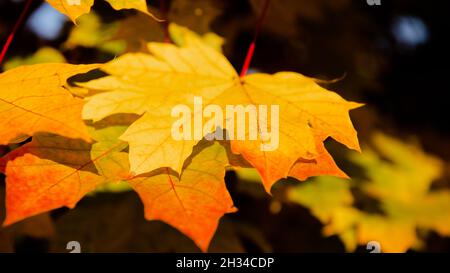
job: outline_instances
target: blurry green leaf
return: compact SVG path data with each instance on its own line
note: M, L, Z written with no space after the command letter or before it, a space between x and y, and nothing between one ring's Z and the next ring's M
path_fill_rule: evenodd
M209 45L213 48L220 52L222 52L222 48L224 43L225 43L225 39L222 37L212 32L208 32L202 36L204 42Z
M235 171L238 178L239 179L243 181L257 183L261 183L261 179L260 175L257 170L256 170L253 168L236 168Z
M62 45L67 49L72 49L79 46L90 48L96 48L102 51L112 54L117 55L123 52L125 48L125 41L111 40L118 30L118 23L106 23L102 22L100 17L92 11L91 13L81 16L78 21L78 25L73 27L66 42Z
M350 159L366 171L367 181L355 180L351 186L379 202L382 213L367 212L353 207L354 198L350 190L350 185L348 181L331 177L320 177L309 183L300 184L289 191L289 199L309 208L313 214L325 225L324 235L339 235L349 251L356 249L356 243L365 244L370 241L379 241L383 252L404 252L411 248L419 248L422 244L421 240L416 233L416 228L427 230L433 230L444 236L450 236L450 191L446 189L430 190L431 183L441 175L443 168L442 162L438 159L426 154L414 144L409 144L381 134L376 134L373 138L374 149L366 147L361 154L352 154Z
M91 194L93 194L101 192L117 192L115 193L131 191L132 189L128 184L128 183L121 181L123 182L112 183L108 183L101 185L94 190Z
M170 36L174 43L180 46L185 46L185 37L190 36L194 36L200 39L207 45L219 52L222 52L222 47L224 43L224 38L221 37L214 33L207 33L203 35L198 34L185 27L180 26L174 23L172 23L169 27Z
M33 54L25 57L14 57L12 58L4 64L4 70L8 70L24 65L29 65L43 63L65 63L66 61L65 57L57 50L53 48L49 47L42 47L37 51Z
M354 200L350 190L350 181L335 177L324 177L316 177L311 181L303 182L288 191L288 196L289 200L299 203L311 209L311 213L326 225L323 231L325 236L338 235L345 244L347 251L353 251L357 245L354 233L353 226L360 215L359 211L352 207Z

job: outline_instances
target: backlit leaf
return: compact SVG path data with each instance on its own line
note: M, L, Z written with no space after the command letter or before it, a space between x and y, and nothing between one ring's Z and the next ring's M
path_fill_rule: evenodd
M112 131L120 130L120 128L110 127L95 132L93 138L99 142L93 144L77 139L72 139L50 134L39 134L34 136L32 141L13 151L0 160L0 170L6 174L6 192L7 214L4 225L8 225L26 218L46 211L64 206L73 208L80 199L99 185L108 182L117 181L127 178L128 172L126 154L120 152L127 144L113 139Z
M183 171L180 178L167 167L149 174L144 177L138 177L128 181L139 194L145 205L145 217L150 220L161 220L173 226L191 238L205 252L218 225L219 219L226 213L234 212L233 203L224 183L225 167L228 163L225 149L217 143L209 147L205 148L196 155Z
M3 116L0 120L0 127L5 128L0 133L0 145L4 145L26 135L31 136L38 132L48 132L72 138L79 138L89 142L90 138L81 117L81 111L84 103L82 99L74 98L65 87L67 84L67 79L75 74L84 73L96 68L97 65L44 64L43 64L28 66L22 66L0 74L0 112Z
M271 186L278 180L288 176L292 166L300 159L307 160L325 158L323 150L320 156L317 150L318 141L331 137L352 149L359 150L358 140L348 114L349 110L359 107L360 104L345 101L340 96L321 87L312 79L293 72L282 72L274 75L262 74L252 74L241 79L226 58L206 44L195 35L186 32L182 39L183 45L178 47L170 44L151 43L147 46L151 54L138 53L125 55L101 67L109 76L89 82L83 86L101 93L90 97L83 111L83 117L87 119L98 120L115 113L128 113L143 114L143 117L130 126L121 139L130 143L130 157L131 171L135 174L145 173L163 167L170 167L180 173L183 163L196 141L178 141L177 145L171 137L171 125L176 119L171 116L171 109L175 106L181 104L192 106L194 96L202 96L204 105L215 104L225 109L226 105L280 105L280 132L279 147L274 151L261 151L262 140L250 141L232 140L231 146L234 153L240 154L258 170L261 175L266 190L270 191ZM165 152L172 149L183 151L174 154ZM323 164L334 167L332 163ZM176 31L176 25L170 27ZM164 129L159 125L165 124Z

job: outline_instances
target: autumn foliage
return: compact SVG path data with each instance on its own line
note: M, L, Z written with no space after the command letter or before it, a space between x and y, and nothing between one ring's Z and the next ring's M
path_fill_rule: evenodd
M126 182L138 193L145 207L145 218L149 220L161 220L173 226L192 239L205 252L223 214L236 211L224 181L226 168L237 168L250 164L259 174L265 189L269 194L275 182L286 177L304 180L311 176L330 175L345 178L346 174L340 170L324 146L324 141L331 138L356 151L360 150L356 133L349 116L349 112L362 104L347 101L337 94L320 86L315 79L292 72L281 72L274 74L255 73L241 77L217 47L188 29L172 24L169 29L173 43L149 42L142 52L124 54L105 64L79 65L53 63L21 66L0 74L0 144L20 143L31 136L31 140L0 159L0 170L6 174L6 219L3 225L9 225L31 216L62 207L74 208L79 200L99 186L110 183ZM229 105L280 105L279 148L273 151L260 151L261 140L208 141L204 140L174 140L171 136L171 127L174 121L170 109L179 104L190 104L195 96L202 97L204 104ZM94 0L81 0L81 5L68 5L66 0L47 0L51 5L75 21L81 15L89 12ZM144 1L108 1L114 9L134 8L149 15Z

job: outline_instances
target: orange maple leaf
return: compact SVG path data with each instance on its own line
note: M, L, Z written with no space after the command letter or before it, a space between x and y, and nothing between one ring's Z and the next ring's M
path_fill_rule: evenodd
M145 205L145 217L150 220L161 220L175 227L182 232L193 239L202 251L206 251L218 225L218 221L224 214L236 211L231 198L224 184L225 168L228 164L227 156L224 148L220 144L216 143L209 147L203 149L188 162L180 177L174 172L168 168L164 168L156 172L148 174L143 177L137 177L127 182L138 192Z
M51 134L36 134L32 141L13 151L0 160L0 170L6 174L6 218L3 225L9 225L34 215L65 206L73 209L77 202L96 187L106 183L123 181L129 183L140 196L145 206L145 215L148 220L160 220L172 225L194 241L202 251L206 251L218 225L219 219L226 213L234 212L233 202L224 184L225 168L228 164L227 154L224 147L217 143L207 147L203 144L196 147L196 155L186 162L186 166L180 177L168 168L164 168L135 177L128 176L129 168L126 152L121 151L128 145L116 138L125 130L125 126L113 126L91 131L96 143L92 144L78 139L71 139Z
M315 159L311 160L299 159L293 166L288 175L302 181L310 177L323 175L334 176L344 178L348 178L347 174L346 174L337 166L332 157L328 152L325 147L322 141L316 141L316 147L318 155Z
M102 157L91 159L91 144L78 139L69 139L55 135L39 134L30 142L8 154L0 160L0 170L6 174L6 218L3 224L8 225L37 214L64 206L71 208L75 207L76 203L87 193L91 191L101 184L107 182L107 178L99 175L94 163Z
M49 132L72 138L79 138L88 141L90 138L85 125L81 117L81 112L83 105L83 100L73 97L65 87L67 79L74 75L87 72L99 66L97 65L44 64L25 66L10 70L4 73L0 74L0 112L4 118L0 119L0 128L4 128L0 131L0 145L5 145L25 135L31 136L35 133L40 132Z

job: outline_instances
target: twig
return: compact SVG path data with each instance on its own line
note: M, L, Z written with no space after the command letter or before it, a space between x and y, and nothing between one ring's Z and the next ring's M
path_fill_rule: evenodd
M240 75L241 78L245 76L246 75L251 63L254 53L256 45L256 42L262 27L264 19L265 19L267 11L269 6L270 0L265 0L264 3L262 11L259 17L255 31L253 37L253 39L249 47Z
M160 9L162 16L162 25L164 33L164 42L167 43L172 43L172 41L170 37L169 28L168 12L169 8L168 8L166 0L160 0Z
M13 40L15 34L23 22L33 1L34 0L27 0L27 1L24 7L20 16L16 22L4 45L0 54L0 65L1 65L8 50Z

